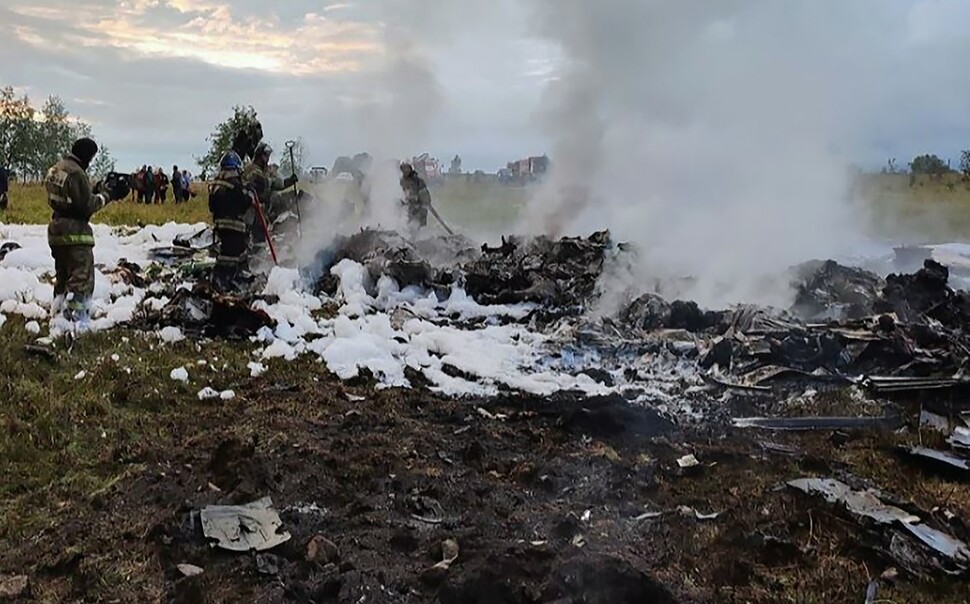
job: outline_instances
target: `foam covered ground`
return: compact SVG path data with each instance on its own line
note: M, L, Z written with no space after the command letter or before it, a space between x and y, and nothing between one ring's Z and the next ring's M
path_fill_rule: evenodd
M334 301L315 296L303 289L297 269L273 267L263 292L265 299L254 304L276 321L275 329L264 328L253 339L253 374L261 373L270 359L292 360L302 355L314 355L341 379L353 379L366 370L384 387L413 387L413 377L420 375L432 390L452 396L490 396L509 389L544 395L568 389L594 395L620 390L624 386L605 386L580 372L582 368L599 364L596 358L579 364L573 356L561 354L569 339L555 333L541 333L520 322L535 309L530 304L481 306L460 289L454 289L449 297L440 301L430 292L411 287L402 289L387 276L372 284L364 266L346 259L331 269L340 282ZM122 260L148 267L151 248L169 245L175 237L196 232L205 225L169 224L133 230L95 226L96 285L92 303L91 330L104 330L128 323L141 305L159 308L169 301L151 287L139 288L113 277L112 272ZM13 241L22 246L0 261L0 326L13 313L38 322L39 332L58 334L63 318L52 319L53 290L51 284L53 265L46 239L45 225L13 226L0 225L0 242ZM184 337L178 328L168 327L157 333L162 342L175 343ZM671 399L660 380L645 395ZM336 316L320 317L326 301L340 306ZM658 360L630 359L647 370ZM669 385L682 391L686 371ZM662 366L661 373L670 375L671 366Z

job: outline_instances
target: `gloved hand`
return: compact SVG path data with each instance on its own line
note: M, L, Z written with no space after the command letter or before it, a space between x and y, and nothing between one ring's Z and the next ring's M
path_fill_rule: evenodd
M298 175L294 174L284 180L284 188L288 188L294 186L299 180Z
M105 179L97 182L94 186L92 191L94 195L101 196L104 203L109 203L113 200L110 199L110 193L107 191Z
M115 172L111 172L96 186L95 191L105 194L111 202L126 198L130 193L130 179L128 175ZM98 191L99 186L101 190Z

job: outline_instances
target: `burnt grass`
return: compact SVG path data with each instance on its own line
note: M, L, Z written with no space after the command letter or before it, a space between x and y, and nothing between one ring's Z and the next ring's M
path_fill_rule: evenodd
M789 479L850 472L927 511L937 507L970 519L970 486L908 467L891 452L894 445L923 439L912 420L904 432L773 434L733 430L720 425L680 428L652 411L619 400L506 396L486 401L444 399L423 390L377 390L367 378L341 383L316 362L273 363L259 379L248 376L245 345L183 343L165 348L130 333L93 336L51 360L25 354L27 335L13 319L2 331L2 484L0 488L0 576L28 574L32 602L440 602L448 604L704 602L863 602L867 583L894 565L842 511L781 487ZM206 505L245 503L270 495L293 539L264 555L223 552L206 544L195 513ZM966 602L967 585L954 579L901 576L881 587L878 602ZM852 400L819 394L816 409L800 408L797 413L855 411ZM307 543L320 534L338 549L325 559L307 560ZM445 538L458 542L460 555L448 570L435 570ZM195 394L204 385L236 390L232 401L199 401ZM184 363L194 378L186 387L170 380L167 372ZM218 357L225 368L210 374L192 368L196 360ZM204 569L202 576L182 577L178 564L193 564ZM693 453L702 465L681 470L676 459ZM719 517L702 521L682 506ZM664 512L660 517L637 518L647 512ZM89 376L74 380L81 367ZM117 350L121 364L108 359Z

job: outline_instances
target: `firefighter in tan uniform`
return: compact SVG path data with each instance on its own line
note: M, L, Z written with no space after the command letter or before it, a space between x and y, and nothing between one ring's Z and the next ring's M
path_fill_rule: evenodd
M49 204L53 211L48 230L48 240L55 265L55 280L54 284L55 308L63 301L64 316L73 321L84 321L87 317L88 304L94 290L94 266L93 249L95 242L90 220L92 216L109 202L126 197L128 193L127 186L123 192L120 182L112 191L104 190L100 182L93 189L86 171L98 150L97 144L89 138L81 138L73 144L71 152L49 169L45 181Z
M255 121L234 132L231 148L220 159L217 175L209 182L209 206L213 219L217 252L216 262L211 274L211 286L221 293L237 293L249 283L250 228L254 220L253 193L243 182L244 161L253 156L257 145L263 136L261 123Z
M299 180L296 173L284 180L274 175L270 169L269 163L273 150L266 142L260 142L255 149L252 162L245 166L242 177L244 184L255 193L257 200L267 217L267 221L272 222L269 217L277 215L273 207L273 194L291 187ZM254 242L261 243L265 242L266 236L261 226L255 223L255 212L252 216L253 222L251 230Z
M410 163L402 163L400 167L401 173L400 185L405 195L404 204L406 210L408 230L414 234L427 225L429 209L432 203L430 193L424 180L419 176Z

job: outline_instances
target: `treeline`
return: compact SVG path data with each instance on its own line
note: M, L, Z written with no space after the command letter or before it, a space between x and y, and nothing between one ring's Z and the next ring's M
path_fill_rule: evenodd
M91 135L90 125L71 115L63 101L56 95L49 96L40 108L34 106L28 95L18 96L10 85L0 89L0 164L14 172L23 182L40 180L48 168L70 149L72 142L78 138ZM93 175L100 177L113 170L115 163L109 150L99 141L100 150L90 168Z
M941 176L947 174L962 173L966 178L970 178L970 150L963 150L961 154L957 169L952 168L949 161L945 161L934 154L927 154L919 155L910 162L908 173L912 175L924 175ZM892 158L888 162L881 172L891 174L907 173L898 167L896 159Z

